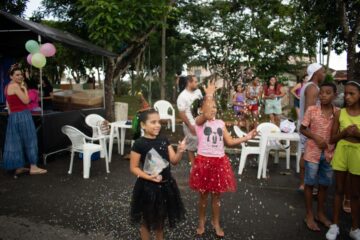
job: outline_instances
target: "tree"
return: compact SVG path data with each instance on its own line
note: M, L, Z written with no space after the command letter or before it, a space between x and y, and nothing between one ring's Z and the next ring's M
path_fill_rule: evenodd
M80 28L84 27L87 31L90 40L110 51L119 54L116 58L108 58L106 66L105 87L105 95L106 117L110 120L114 119L113 106L114 108L113 85L114 80L119 78L130 66L134 61L145 49L145 43L151 33L157 30L161 23L164 13L171 10L172 1L154 0L149 1L145 0L137 0L139 1L127 0L120 1L114 0L80 0L76 1L66 0L44 0L43 3L47 10L46 14L51 14L65 20L73 23Z
M360 32L360 1L356 0L354 1L340 0L320 1L300 0L296 0L293 2L299 6L299 10L304 16L304 21L312 21L313 29L305 29L305 32L312 32L316 39L314 42L319 41L325 41L326 49L322 52L329 53L333 49L338 53L345 51L347 51L347 71L348 80L352 80L356 79L357 62L359 62L358 55L356 52L356 45L360 46L360 40L359 36Z
M166 29L167 17L165 12L163 19L161 30L161 63L160 82L160 93L161 99L165 99L165 91L166 67Z
M90 33L90 39L109 50L119 54L115 59L109 57L108 60L105 81L105 89L106 99L105 99L107 118L114 119L113 110L113 81L118 78L129 68L131 63L145 50L145 43L151 33L155 31L162 22L163 15L170 7L171 2L156 0L149 1L145 0L134 1L130 0L116 1L114 0L106 1L80 0L80 8L84 14L83 18L87 25Z
M295 71L302 64L294 65L289 64L289 57L302 56L305 44L301 37L295 35L296 31L301 32L296 24L295 14L295 9L292 5L284 3L280 0L265 1L257 0L229 1L221 1L215 0L206 2L190 1L184 1L183 8L185 13L184 24L192 33L196 43L197 48L203 53L197 58L197 63L202 62L210 65L211 69L222 77L227 85L238 80L243 73L244 67L253 67L256 71L257 75L264 77L274 74L279 74L286 71Z
M341 33L347 45L347 76L348 80L355 80L356 62L356 45L360 43L359 41L360 27L360 1L353 1L337 0L337 5L339 9L340 15L340 25L342 30Z
M196 54L193 47L193 40L190 34L181 32L179 28L179 23L183 17L182 12L177 9L170 12L167 17L165 50L166 54L166 75L164 87L165 91L165 96L161 98L158 93L153 91L154 97L169 100L172 95L174 102L176 99L176 86L175 75L183 70L183 65L189 62L192 57ZM162 58L161 54L162 40L162 34L159 32L153 32L147 42L147 49L145 55L145 65L148 70L147 73L151 72L151 76L156 79L161 78L161 64Z
M26 9L26 5L28 1L29 0L2 0L0 3L0 9L4 11L15 15L22 16L24 12Z

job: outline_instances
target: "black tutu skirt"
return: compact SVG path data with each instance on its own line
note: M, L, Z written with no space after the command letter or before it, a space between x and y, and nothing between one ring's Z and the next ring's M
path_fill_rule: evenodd
M175 227L175 224L185 219L185 209L175 180L171 177L166 181L161 183L157 183L138 178L135 184L132 197L131 206L131 211L130 215L132 223L137 224L144 224L148 229L153 230L162 229L167 224L171 227Z

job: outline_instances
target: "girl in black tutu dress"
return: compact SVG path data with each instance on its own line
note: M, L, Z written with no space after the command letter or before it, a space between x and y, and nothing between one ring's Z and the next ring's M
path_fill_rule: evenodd
M158 136L161 128L159 115L157 111L153 109L149 109L140 113L138 116L139 123L144 132L144 136L136 140L132 148L130 159L130 171L138 178L135 184L131 204L131 221L141 225L140 230L142 240L146 240L150 239L150 231L154 229L157 240L163 239L163 230L165 223L174 228L176 223L184 219L185 211L175 179L171 176L170 166L169 162L174 165L180 161L185 148L185 141L180 142L176 153L167 139Z

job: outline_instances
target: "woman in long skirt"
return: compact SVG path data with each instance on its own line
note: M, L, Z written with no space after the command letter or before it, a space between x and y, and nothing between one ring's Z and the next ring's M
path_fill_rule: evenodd
M41 174L45 174L47 170L37 167L38 155L38 150L36 130L32 118L31 114L27 107L29 102L29 98L27 90L23 83L23 75L19 65L12 65L9 72L11 82L5 87L5 94L9 111L9 115L6 134L3 158L3 168L8 171L15 171L15 176L28 172L32 175ZM30 163L30 168L26 168L26 162Z

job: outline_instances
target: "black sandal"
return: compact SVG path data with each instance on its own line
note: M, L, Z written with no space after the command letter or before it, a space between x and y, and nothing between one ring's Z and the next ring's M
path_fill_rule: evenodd
M27 174L29 174L30 170L31 169L23 168L19 171L18 170L18 169L13 170L8 173L12 175L14 179L18 179L21 176Z

